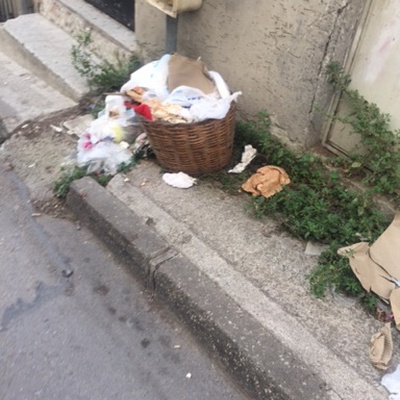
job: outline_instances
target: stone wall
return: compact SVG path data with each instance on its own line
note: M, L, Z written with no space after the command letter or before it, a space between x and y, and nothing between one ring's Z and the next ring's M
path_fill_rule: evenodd
M267 1L253 0L205 0L200 11L183 14L179 16L178 52L191 57L201 56L210 69L220 72L234 91L240 90L244 93L238 105L246 114L255 115L261 110L266 110L273 116L274 132L291 145L298 148L309 147L321 141L324 119L319 111L315 112L315 107L326 109L332 97L324 80L324 66L333 59L343 63L348 55L365 4L364 0L271 0ZM136 37L143 56L146 61L158 58L165 51L165 15L142 0L136 0Z

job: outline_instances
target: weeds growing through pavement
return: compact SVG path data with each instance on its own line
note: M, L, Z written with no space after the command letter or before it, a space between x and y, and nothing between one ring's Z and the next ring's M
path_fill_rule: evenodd
M61 198L65 198L69 191L71 185L74 181L82 178L86 176L90 176L96 180L101 186L106 186L111 179L113 175L108 175L101 173L87 173L87 167L82 167L76 166L71 170L62 170L60 178L54 183L53 191L56 197ZM119 167L117 173L127 173L137 164L138 160L133 156L130 163L122 163Z
M253 197L251 202L253 211L256 216L272 216L296 237L328 244L329 248L320 255L318 265L310 275L311 290L318 297L322 297L328 288L333 288L340 292L357 297L371 310L376 306L376 297L367 293L361 286L351 269L347 258L337 255L338 248L362 241L374 242L382 233L391 221L376 207L373 198L375 194L396 195L400 194L400 132L390 130L390 116L381 112L376 105L368 102L358 91L349 88L350 78L337 63L330 63L326 69L327 81L342 93L342 101L347 101L351 111L349 115L332 117L348 125L353 133L359 136L359 145L346 157L333 157L328 163L311 152L299 154L287 148L270 134L271 121L267 113L261 113L256 121L240 122L237 127L237 135L244 145L249 143L255 146L268 163L283 167L291 178L291 184L284 187L282 191L267 199L263 197ZM365 186L365 190L361 192L350 188L343 183L343 176L352 177L357 176Z
M351 189L341 182L339 171L327 166L321 158L311 153L298 154L286 147L270 134L270 119L267 113L262 113L256 121L238 123L237 136L242 143L251 143L269 163L284 168L291 178L291 184L284 187L282 191L267 199L263 197L252 197L251 207L256 216L272 216L296 237L328 244L328 248L319 258L318 265L309 277L312 291L317 297L322 297L328 288L334 288L339 292L358 297L369 307L373 307L376 301L375 297L366 293L351 270L347 259L337 255L338 248L364 240L374 241L388 225L387 219L374 205L371 192L361 193Z

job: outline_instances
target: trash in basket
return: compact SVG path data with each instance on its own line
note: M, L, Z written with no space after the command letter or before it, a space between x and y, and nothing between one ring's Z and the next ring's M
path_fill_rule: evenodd
M129 99L143 126L155 155L160 165L167 170L173 172L182 171L191 175L198 175L217 171L225 167L229 163L232 153L235 122L236 101L241 92L231 94L227 85L219 73L213 71L209 71L201 60L193 60L177 54L163 56L160 60L151 62L133 73L129 81L121 87L121 92Z
M90 171L115 174L120 163L129 163L133 152L120 144L125 145L125 141L132 143L144 130L159 164L169 172L182 172L195 176L220 170L228 164L232 156L235 124L236 101L241 92L231 93L222 76L214 71L209 71L201 59L193 60L178 54L166 55L152 62L132 73L128 82L123 85L119 93L107 96L105 108L83 133L78 143L78 165L87 166ZM138 144L138 148L144 147Z

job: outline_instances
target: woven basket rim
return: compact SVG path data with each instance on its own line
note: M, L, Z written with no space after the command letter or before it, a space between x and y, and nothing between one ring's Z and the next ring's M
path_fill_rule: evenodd
M151 121L145 118L138 114L137 113L138 120L144 124L155 125L159 125L168 127L177 126L198 126L204 124L212 123L214 121L219 121L226 118L232 110L236 108L236 102L232 101L229 109L227 113L224 117L219 119L215 118L209 118L205 120L191 123L190 122L184 123L185 122L179 123L173 123L160 119L155 120Z

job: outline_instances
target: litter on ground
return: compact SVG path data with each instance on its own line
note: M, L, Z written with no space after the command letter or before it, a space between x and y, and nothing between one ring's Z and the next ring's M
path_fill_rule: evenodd
M242 186L243 190L257 196L261 195L267 198L271 197L276 193L282 190L282 186L290 184L290 179L286 172L282 168L275 166L265 166L258 169L256 173L249 178Z

